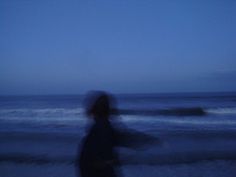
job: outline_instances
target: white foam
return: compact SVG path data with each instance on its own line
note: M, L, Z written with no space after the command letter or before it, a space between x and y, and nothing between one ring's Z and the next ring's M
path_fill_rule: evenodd
M206 113L215 114L222 114L220 115L225 114L229 114L227 115L232 114L236 114L236 107L231 107L233 108L217 108L209 109L205 110L208 112Z
M35 115L48 116L56 114L66 115L67 114L72 114L76 115L84 113L82 108L67 108L69 109L63 108L46 108L44 109L0 109L0 115L18 115L18 116L25 115Z

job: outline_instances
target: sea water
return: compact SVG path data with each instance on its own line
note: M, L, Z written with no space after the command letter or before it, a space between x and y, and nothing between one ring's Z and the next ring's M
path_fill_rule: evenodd
M143 138L137 147L129 148L121 147L117 149L122 162L121 171L123 175L128 177L139 176L175 177L232 177L236 176L236 93L173 93L171 94L120 94L114 95L117 100L117 106L120 111L119 115L114 116L112 122L120 124L130 130L137 131L157 139L158 143L149 142ZM84 114L83 105L83 95L46 95L42 96L0 96L0 177L36 177L40 176L49 177L75 177L74 161L80 146L81 140L85 134L91 122Z

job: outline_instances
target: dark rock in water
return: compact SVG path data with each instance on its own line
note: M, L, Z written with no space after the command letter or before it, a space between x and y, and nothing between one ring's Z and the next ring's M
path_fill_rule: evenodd
M206 113L202 108L198 107L193 107L195 108L179 108L167 109L163 109L157 110L159 109L153 110L136 110L124 109L117 111L121 114L126 115L146 115L153 116L158 115L175 116L202 116L206 114Z
M206 112L201 108L177 108L173 109L161 110L158 112L162 115L168 115L183 116L201 116L206 114Z

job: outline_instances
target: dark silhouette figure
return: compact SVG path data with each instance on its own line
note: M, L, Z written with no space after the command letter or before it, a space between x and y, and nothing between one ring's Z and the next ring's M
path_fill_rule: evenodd
M112 111L111 104L111 97L107 93L101 92L94 92L87 100L87 108L86 112L89 117L93 118L94 123L85 138L83 144L82 148L80 152L80 156L77 161L81 177L115 177L116 175L114 169L114 165L120 164L116 153L113 148L118 144L118 141L115 130L113 128L109 120Z
M114 98L110 95L104 92L99 92L98 91L89 93L86 100L85 98L86 113L88 117L93 119L93 123L94 122L84 140L76 162L76 168L79 176L84 177L117 177L117 168L115 174L115 166L120 164L117 153L116 153L114 148L117 146L123 146L128 148L132 148L136 149L144 146L144 144L151 144L155 143L159 144L159 140L155 137L133 130L125 128L125 126L121 127L118 129L113 127L110 120L112 116L117 117L118 113L115 104Z

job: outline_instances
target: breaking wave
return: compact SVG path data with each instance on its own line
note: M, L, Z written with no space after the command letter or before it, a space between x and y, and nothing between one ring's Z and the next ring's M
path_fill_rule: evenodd
M178 108L156 109L124 109L116 110L115 112L119 111L119 114L124 115L137 115L156 116L160 115L165 116L204 116L209 114L214 115L236 115L236 109L235 107L227 108L229 107L221 108L211 108L193 107L190 107L186 108ZM49 108L45 109L0 109L0 117L55 117L59 116L64 117L78 116L83 114L84 112L82 108L64 109L66 108Z

